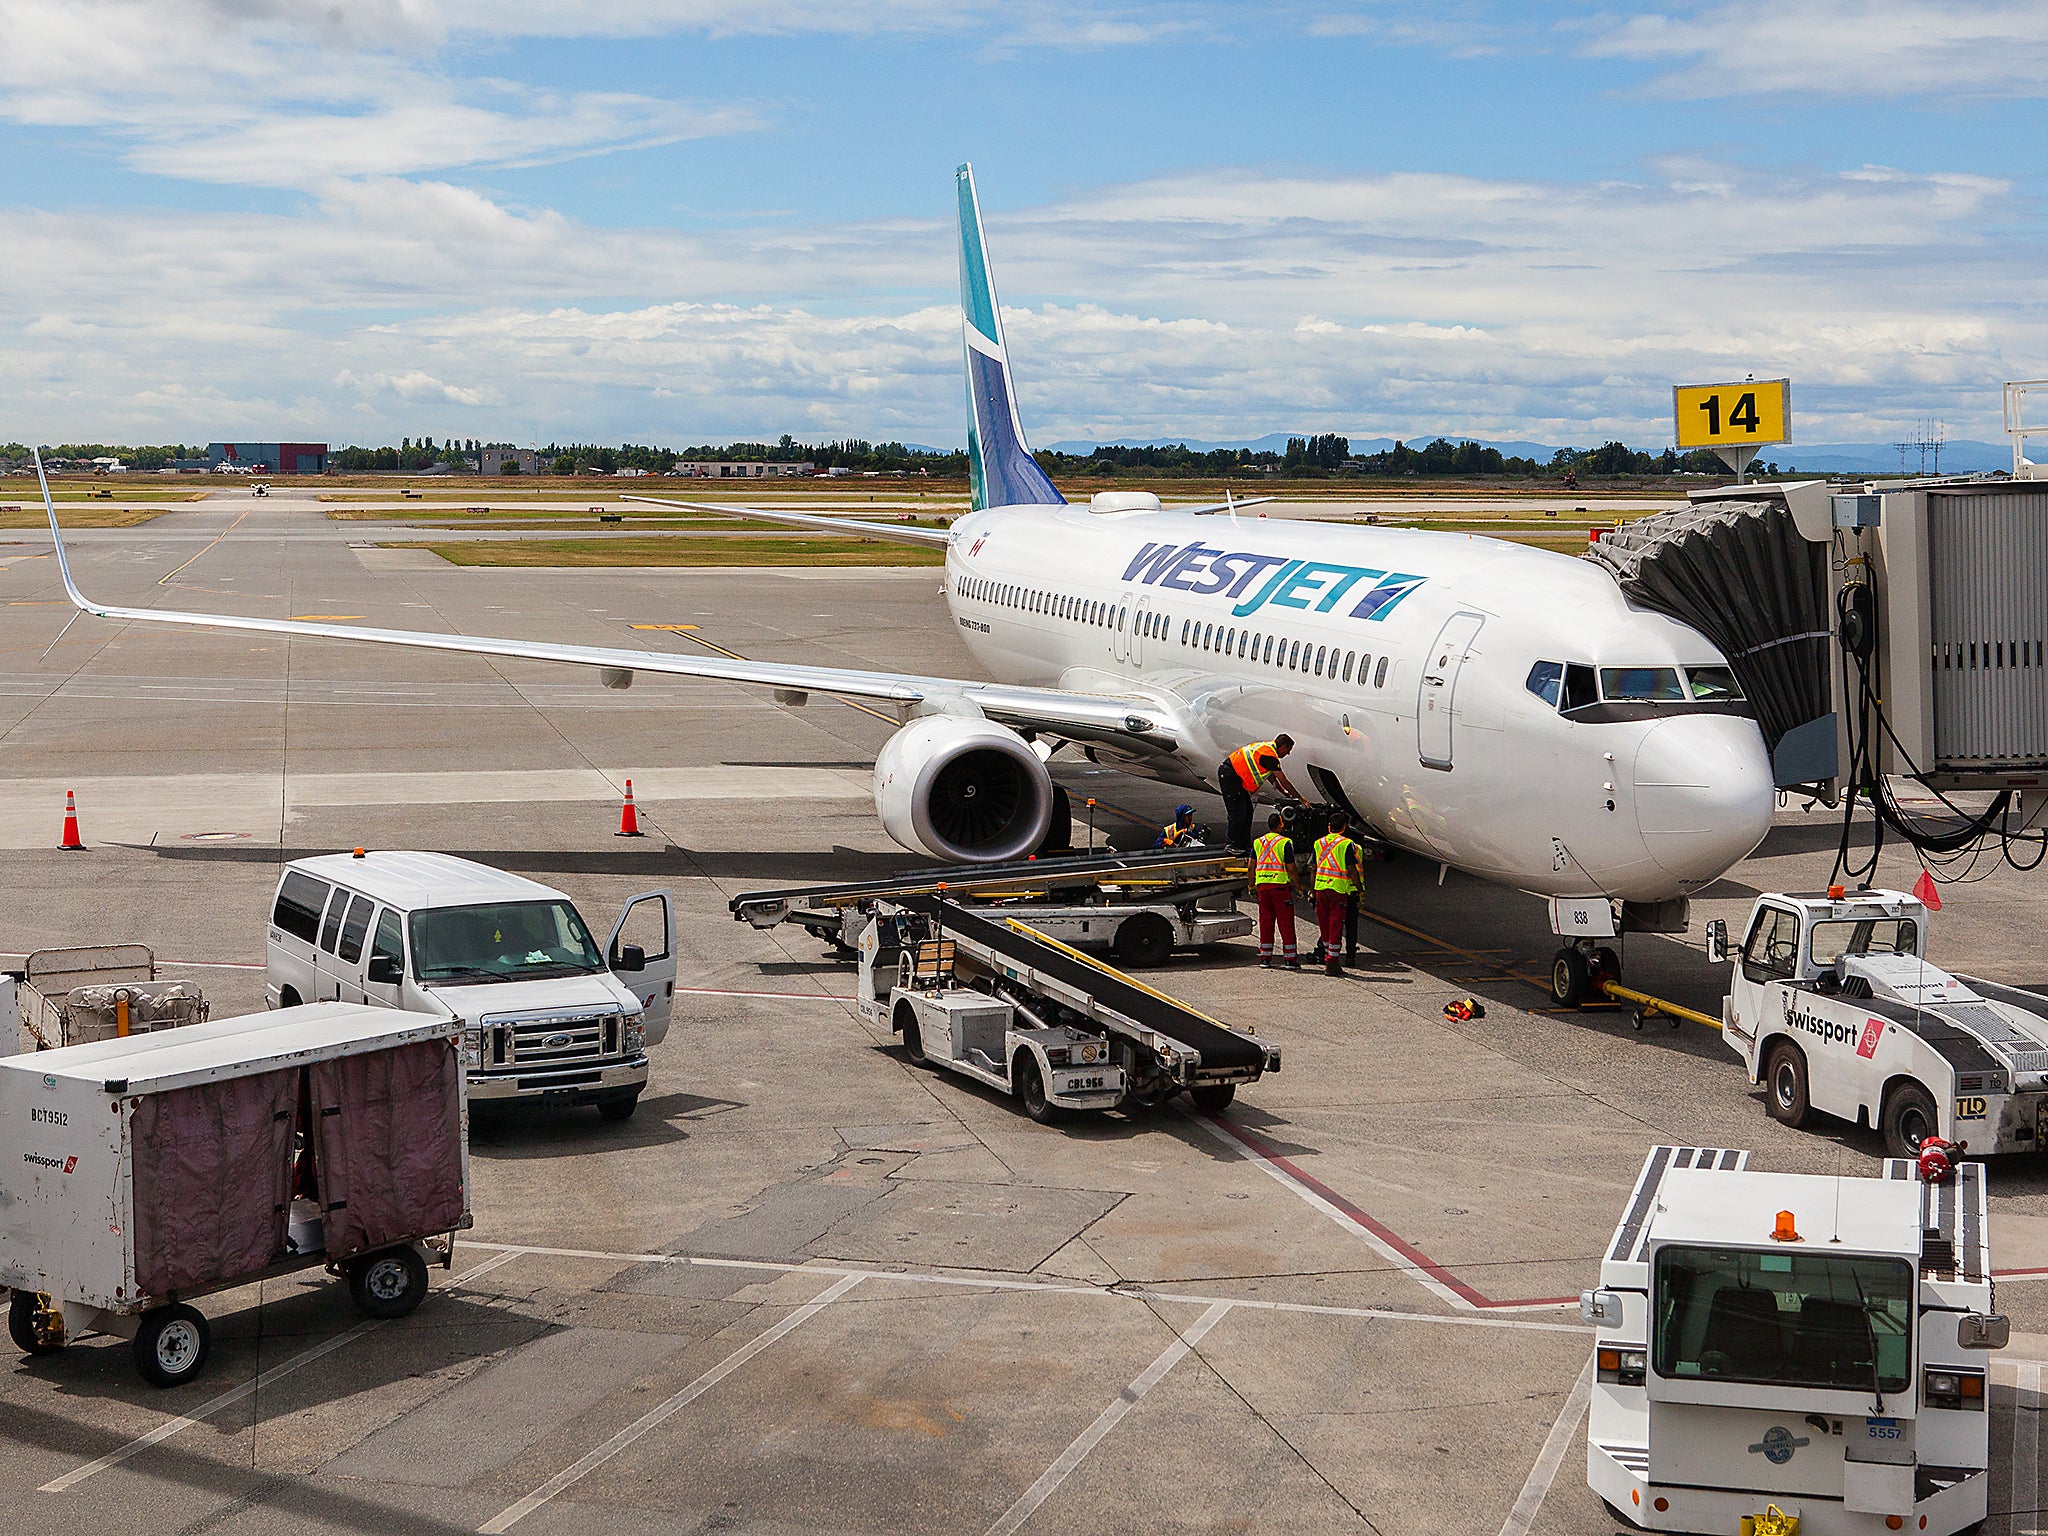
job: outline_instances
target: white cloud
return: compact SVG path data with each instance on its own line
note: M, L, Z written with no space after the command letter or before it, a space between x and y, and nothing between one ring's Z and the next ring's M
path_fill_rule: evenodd
M1919 95L2040 97L2048 85L2048 8L2038 0L1718 0L1714 5L1676 5L1667 11L1622 15L1607 13L1566 28L1590 34L1584 48L1592 55L1675 66L1645 87L1650 95L1698 99L1763 94L1894 97Z

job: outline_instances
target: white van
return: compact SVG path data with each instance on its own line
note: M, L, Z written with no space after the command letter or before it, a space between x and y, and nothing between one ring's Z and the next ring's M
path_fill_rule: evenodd
M676 970L674 902L668 889L643 893L628 900L602 952L568 896L536 882L444 853L360 852L301 859L286 866L275 894L268 935L266 997L272 1009L322 1001L354 1002L436 1014L463 1024L463 1052L472 1104L519 1099L595 1105L612 1121L630 1118L649 1075L646 1048L662 1041L670 1023ZM630 927L641 943L622 942Z

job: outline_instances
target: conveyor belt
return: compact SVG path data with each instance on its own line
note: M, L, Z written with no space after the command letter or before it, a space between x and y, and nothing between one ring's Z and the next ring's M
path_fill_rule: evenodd
M874 898L897 900L938 892L961 893L1051 888L1055 886L1112 882L1118 877L1169 876L1178 871L1197 871L1228 862L1242 863L1242 856L1219 849L1188 852L1161 850L1126 853L1108 853L1076 858L1046 858L976 866L947 865L908 871L895 876L866 881L743 892L729 899L729 910L744 920L747 908L773 904L827 906Z
M1256 1040L1225 1028L1124 979L1112 969L1089 964L1053 946L935 896L920 894L893 898L900 906L940 923L946 933L961 936L1089 994L1118 1013L1200 1053L1203 1068L1234 1069L1261 1067L1266 1057Z

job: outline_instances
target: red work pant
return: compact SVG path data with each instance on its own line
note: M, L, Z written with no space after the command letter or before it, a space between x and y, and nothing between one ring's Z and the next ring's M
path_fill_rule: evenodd
M1346 894L1328 889L1319 889L1314 893L1315 913L1327 963L1340 963L1344 948L1344 929L1348 898Z
M1259 956L1264 960L1273 956L1273 932L1277 925L1280 934L1282 959L1296 959L1296 943L1292 886L1279 884L1263 884L1255 887L1258 913Z

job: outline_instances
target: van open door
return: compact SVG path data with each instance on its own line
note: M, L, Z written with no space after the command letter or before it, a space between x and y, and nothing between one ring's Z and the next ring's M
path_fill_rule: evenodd
M665 888L635 895L624 905L606 946L607 964L621 982L639 998L645 1010L645 1038L648 1046L659 1044L666 1035L670 1021L677 970L675 913L672 892ZM630 967L628 962L636 958L632 951L637 951L638 964Z

